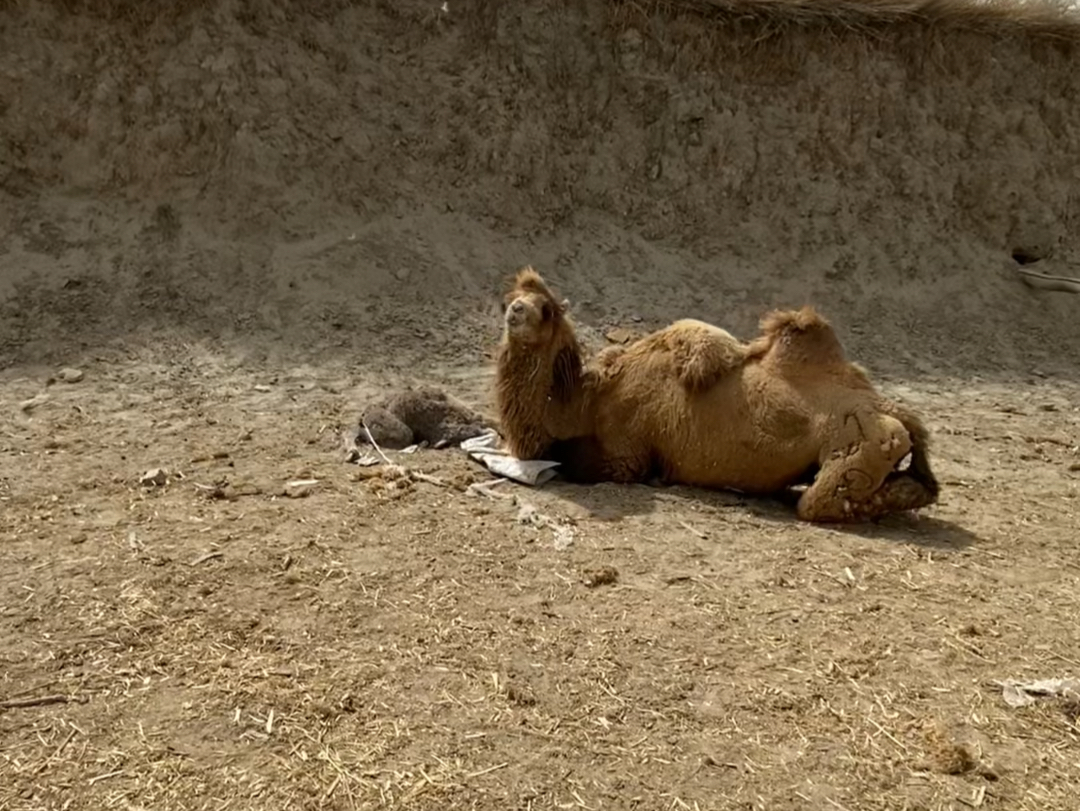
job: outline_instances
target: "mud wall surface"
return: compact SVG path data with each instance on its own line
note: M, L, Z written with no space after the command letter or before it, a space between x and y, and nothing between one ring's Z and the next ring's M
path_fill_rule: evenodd
M1018 260L1067 276L1080 248L1080 57L1071 23L1033 33L1016 26L904 17L900 20L805 20L708 11L711 4L420 0L303 3L284 0L188 0L160 13L148 4L25 0L0 7L0 363L38 362L119 343L182 340L231 341L298 352L348 351L365 361L408 364L417 358L476 364L498 332L500 282L516 266L532 262L572 300L581 323L659 325L675 317L703 317L748 336L765 308L815 303L837 323L851 352L873 367L908 372L1069 372L1077 368L1080 320L1074 295L1031 290L1018 278Z

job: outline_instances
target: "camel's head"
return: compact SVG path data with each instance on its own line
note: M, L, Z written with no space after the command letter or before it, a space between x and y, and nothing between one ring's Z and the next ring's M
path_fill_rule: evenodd
M504 316L505 335L509 341L535 346L542 346L558 343L570 327L566 314L570 303L565 300L560 301L555 297L539 275L531 268L525 268L516 275L513 288L506 296L506 308Z

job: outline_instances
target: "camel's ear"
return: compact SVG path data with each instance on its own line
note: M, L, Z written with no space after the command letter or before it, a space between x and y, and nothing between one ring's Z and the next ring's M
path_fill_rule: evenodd
M564 314L570 311L571 305L569 299L563 299L559 306L560 312L564 313Z

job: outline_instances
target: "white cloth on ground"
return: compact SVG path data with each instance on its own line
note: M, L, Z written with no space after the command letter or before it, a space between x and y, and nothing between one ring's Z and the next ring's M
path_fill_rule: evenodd
M546 460L520 460L501 447L499 435L493 430L489 430L483 434L466 440L459 445L473 459L481 463L494 474L534 487L541 486L556 475L555 467L560 463Z

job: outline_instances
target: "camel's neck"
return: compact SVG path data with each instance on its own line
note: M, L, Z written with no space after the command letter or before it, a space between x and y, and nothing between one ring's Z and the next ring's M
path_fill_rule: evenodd
M584 423L586 419L585 394L582 384L581 355L577 344L569 344L558 352L541 352L507 342L500 347L496 378L496 391L502 432L513 452L522 459L541 455L554 439L572 438L586 430Z
M498 364L498 376L501 386L512 387L515 397L529 397L532 402L541 403L550 395L554 378L554 365L551 359L526 347L511 344L501 347Z

